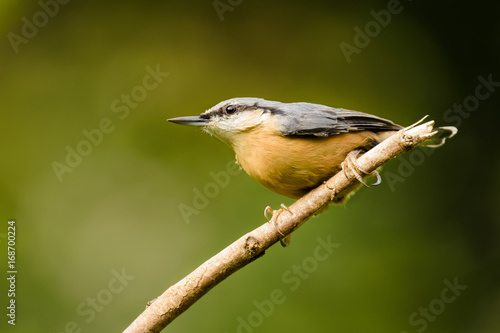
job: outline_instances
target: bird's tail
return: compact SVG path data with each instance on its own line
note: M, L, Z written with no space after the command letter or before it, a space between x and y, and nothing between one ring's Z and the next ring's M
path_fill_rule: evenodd
M442 127L434 128L434 130L438 132L434 135L434 136L422 143L423 146L431 148L436 148L441 146L445 143L446 139L453 137L458 131L459 130L455 127L451 126L446 126Z

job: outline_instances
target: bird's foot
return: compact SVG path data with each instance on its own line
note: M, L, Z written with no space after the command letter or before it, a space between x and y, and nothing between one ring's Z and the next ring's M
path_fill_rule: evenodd
M367 187L379 185L381 182L381 178L378 172L374 171L370 173L366 171L360 167L357 161L357 157L361 150L354 150L349 152L344 161L341 165L343 171L346 178L349 179L348 172L346 171L351 171L355 178L362 184ZM367 175L369 174L377 179L375 183L368 185L363 179L363 175Z
M278 227L276 223L277 219L281 213L285 210L292 214L294 214L289 210L288 206L287 208L282 202L281 206L282 208L278 210L274 210L269 206L265 207L264 215L267 221L272 224L275 229L283 238L280 238L280 242L283 247L287 247L290 244L291 234L288 235L284 235ZM267 218L269 213L273 214L272 215L271 219Z

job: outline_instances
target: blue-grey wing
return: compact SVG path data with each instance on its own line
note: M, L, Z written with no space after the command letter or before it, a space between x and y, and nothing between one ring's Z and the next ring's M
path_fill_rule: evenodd
M389 120L372 115L360 112L338 108L333 108L317 104L303 103L289 103L286 109L286 113L277 113L277 122L282 134L287 136L304 135L327 136L343 133L370 130L375 132L382 131L399 130L403 128Z

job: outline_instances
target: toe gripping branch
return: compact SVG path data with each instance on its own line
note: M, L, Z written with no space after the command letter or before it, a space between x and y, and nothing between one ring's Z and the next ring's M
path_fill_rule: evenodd
M360 167L357 161L357 157L362 152L359 150L354 150L349 152L344 161L341 165L342 170L346 178L349 179L348 172L350 171L358 181L362 184L367 187L379 185L382 181L379 173L375 170L370 173L366 171ZM413 137L407 132L421 124L428 116L427 115L414 124L407 127L399 131L396 135L399 135L400 139L399 141L404 149L408 150L414 147ZM363 176L369 174L376 178L376 181L372 184L368 185L363 179ZM434 131L429 133L420 135L420 139L426 140L430 138L435 135L438 131ZM432 126L435 122L431 121L425 124Z
M349 170L353 174L356 179L362 184L367 187L379 185L382 181L379 173L375 170L370 173L366 171L360 167L357 161L357 157L360 153L360 150L354 150L349 152L344 161L341 165L341 167L346 178L349 179L348 172ZM375 183L368 185L363 179L363 175L367 175L369 174L377 179Z
M350 173L362 184L367 187L379 185L382 181L380 174L375 170L371 172L368 172L361 167L357 161L357 158L361 152L360 150L353 150L347 154L346 159L342 162L341 167L345 177L350 180ZM404 150L411 150L416 144L415 139L419 142L425 141L437 133L437 131L433 131L425 134L418 134L418 137L414 137L411 133L406 133L410 130L420 125L427 116L426 116L416 123L401 130L395 135L399 135L399 143ZM291 234L285 235L279 228L277 224L277 220L280 214L285 210L292 214L294 214L283 204L281 204L281 209L274 210L269 206L265 207L264 215L266 219L275 229L280 236L281 234L280 242L283 247L289 246L290 242ZM367 184L362 178L367 175L371 175L377 179L373 184ZM328 189L332 190L331 199L332 201L336 194L336 190L327 185ZM425 125L429 126L431 131L434 123L433 121L428 121ZM270 212L272 215L271 219L267 216Z
M265 219L266 217L267 222L271 223L275 230L284 238L280 238L280 243L283 247L287 247L290 243L291 235L292 234L286 235L280 230L279 229L277 225L277 219L281 213L285 210L289 212L290 214L294 214L289 210L289 208L282 203L281 206L282 208L278 210L274 210L269 206L266 207L264 213ZM273 214L272 215L271 219L267 218L269 213Z

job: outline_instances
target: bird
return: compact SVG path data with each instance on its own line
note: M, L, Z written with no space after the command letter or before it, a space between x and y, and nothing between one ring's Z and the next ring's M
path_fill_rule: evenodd
M171 123L200 127L206 132L228 145L235 153L237 163L253 178L269 189L281 195L296 199L301 197L327 180L347 166L361 183L368 186L361 177L367 173L356 165L356 157L369 150L404 127L390 120L366 113L304 102L285 103L250 97L243 98L232 98L221 102L197 116L187 116L168 119ZM434 149L444 144L445 140L454 136L457 132L457 128L452 126L436 127L437 134L423 144ZM379 175L376 171L372 174L378 178L374 185L380 182Z

